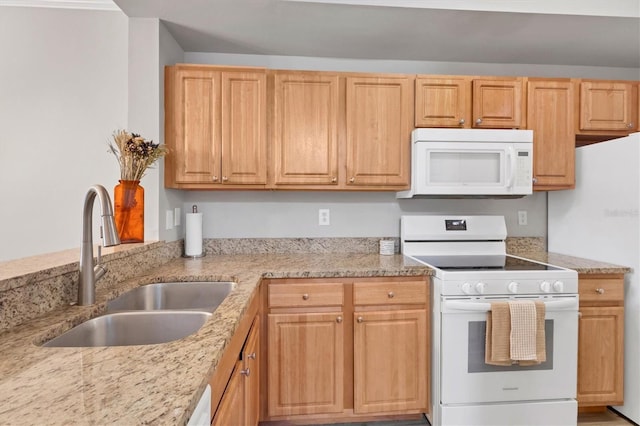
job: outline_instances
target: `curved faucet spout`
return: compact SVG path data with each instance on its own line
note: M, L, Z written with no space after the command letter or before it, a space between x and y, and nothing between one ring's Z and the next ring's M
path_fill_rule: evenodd
M97 195L101 209L101 234L103 241L104 247L119 245L120 241L116 229L111 201L108 193L104 187L100 185L93 185L89 189L85 197L82 219L83 234L82 239L80 261L79 267L80 271L78 286L78 305L89 305L95 303L95 282L105 274L106 270L100 263L100 251L99 249L98 261L94 267L93 261L93 245L92 214L94 202Z

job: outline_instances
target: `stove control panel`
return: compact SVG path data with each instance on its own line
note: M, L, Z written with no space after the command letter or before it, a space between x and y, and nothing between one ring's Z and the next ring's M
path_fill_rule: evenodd
M565 277L545 278L493 278L471 279L460 280L454 279L433 279L437 286L436 291L443 295L477 296L498 295L557 294L576 294L578 290L578 286L577 273L569 274Z

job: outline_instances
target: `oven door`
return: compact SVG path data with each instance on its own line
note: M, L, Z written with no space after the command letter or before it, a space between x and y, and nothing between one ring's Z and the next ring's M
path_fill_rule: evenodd
M500 300L500 297L464 299L442 299L441 314L441 404L471 404L506 401L531 401L576 398L577 364L578 314L578 296L565 297L544 298L546 310L545 318L546 362L533 366L497 366L485 364L485 345L486 319L491 301ZM536 295L526 299L537 300Z

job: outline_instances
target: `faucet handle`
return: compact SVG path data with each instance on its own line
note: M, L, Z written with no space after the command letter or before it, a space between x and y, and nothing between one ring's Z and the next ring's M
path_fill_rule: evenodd
M99 265L101 262L101 247L103 246L99 245L98 244L98 249L97 260L96 264Z

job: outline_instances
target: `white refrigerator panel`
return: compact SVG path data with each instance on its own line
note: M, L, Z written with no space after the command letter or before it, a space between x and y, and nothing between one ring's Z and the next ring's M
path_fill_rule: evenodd
M640 232L639 221L640 199L640 132L626 137L583 147L576 149L576 190L548 192L548 251L608 262L633 268L633 272L625 276L625 363L624 406L615 408L636 423L640 423L640 287L638 276L640 272Z

